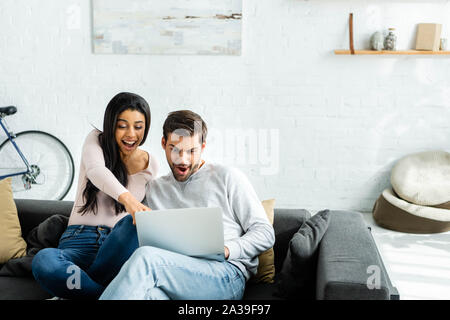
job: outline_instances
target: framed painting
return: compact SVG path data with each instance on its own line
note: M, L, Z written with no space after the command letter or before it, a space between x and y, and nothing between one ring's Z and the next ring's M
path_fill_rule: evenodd
M105 54L149 54L200 55L241 55L242 0L127 0L92 0L93 20L93 47L94 53Z

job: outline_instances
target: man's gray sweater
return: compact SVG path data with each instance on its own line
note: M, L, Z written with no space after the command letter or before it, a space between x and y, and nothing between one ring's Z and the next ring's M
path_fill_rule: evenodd
M177 181L171 173L154 180L149 181L146 187L146 199L144 203L153 210L196 207L222 207L225 246L229 249L228 261L240 268L247 280L257 272L258 260L257 256L274 245L274 230L267 217L262 204L252 186L244 174L236 168L216 164L204 163L197 172L192 175L184 182Z

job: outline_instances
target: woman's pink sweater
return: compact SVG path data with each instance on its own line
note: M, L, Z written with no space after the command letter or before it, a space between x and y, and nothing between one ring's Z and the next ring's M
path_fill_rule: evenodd
M149 160L147 168L135 174L128 175L128 185L126 188L120 183L109 169L105 167L105 162L102 149L98 141L99 131L94 130L89 133L86 139L83 146L78 184L74 206L71 213L68 225L88 225L93 226L104 225L112 228L116 223L128 213L124 211L116 216L113 199L117 200L122 193L129 191L137 200L142 201L145 196L145 187L148 181L155 178L159 167L157 162L149 153ZM97 212L96 216L92 211L82 215L78 211L84 205L83 194L88 179L100 190L97 194Z

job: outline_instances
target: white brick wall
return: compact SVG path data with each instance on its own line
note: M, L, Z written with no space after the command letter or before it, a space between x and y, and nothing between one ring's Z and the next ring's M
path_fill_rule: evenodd
M121 55L95 55L91 53L91 22L90 1L74 0L1 0L0 5L0 105L16 105L20 111L8 121L16 130L37 129L48 131L60 137L72 151L77 167L80 159L81 143L90 129L90 123L100 127L105 106L112 96L121 91L132 91L142 95L152 104L153 124L147 146L161 162L163 174L168 170L160 147L161 127L168 111L188 107L203 115L212 132L205 157L231 164L238 162L236 133L238 129L247 129L258 138L256 162L249 157L241 167L249 176L261 198L276 197L278 207L300 207L316 210L324 208L347 209L370 211L376 198L389 183L389 170L398 158L408 153L430 149L448 149L450 93L449 85L450 57L402 56L335 56L333 49L348 48L348 13L354 12L356 48L367 47L370 36L374 31L397 27L398 48L412 48L414 41L416 22L443 22L443 36L449 37L450 4L445 0L423 1L381 1L275 0L265 1L245 0L243 10L243 55L238 57ZM278 146L262 140L271 129L278 133ZM263 175L261 169L268 167L267 163L279 166L275 174ZM265 159L263 145L278 152ZM67 198L74 199L74 187Z

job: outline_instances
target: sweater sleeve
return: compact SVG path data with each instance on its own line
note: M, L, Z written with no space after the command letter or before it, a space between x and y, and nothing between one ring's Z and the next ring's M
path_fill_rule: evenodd
M85 167L86 176L97 188L113 198L113 199L117 200L120 195L128 191L117 179L114 175L105 165L105 161L102 148L101 147L98 139L99 131L93 130L87 137L83 146L82 151L81 164Z
M263 206L251 184L243 173L236 169L231 169L227 181L228 200L231 207L238 222L243 230L243 234L241 237L229 240L225 242L225 246L227 246L230 252L228 260L245 259L252 259L273 246L275 239L274 230L268 219Z

